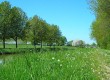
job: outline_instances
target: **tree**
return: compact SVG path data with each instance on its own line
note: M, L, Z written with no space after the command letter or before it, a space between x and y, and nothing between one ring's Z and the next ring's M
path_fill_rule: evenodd
M16 49L17 47L17 40L18 38L22 38L23 36L22 37L23 30L27 20L27 16L26 16L25 12L21 11L23 10L17 7L13 7L11 10L10 21L11 19L11 25L10 23L11 26L9 30L10 30L10 38L13 38L15 40L16 44Z
M58 44L61 36L61 33L58 26L56 25L48 25L48 34L47 41L48 45L52 46L53 45Z
M85 42L82 40L80 40L79 43L79 47L85 47Z
M30 32L32 44L35 46L36 49L36 46L39 42L40 44L39 33L39 28L41 25L39 17L36 15L30 20Z
M30 20L27 20L26 24L22 32L22 40L27 42L26 43L26 45L28 41L31 41L30 35L31 37L30 33L30 29L31 25L30 24Z
M60 40L61 34L61 32L58 26L56 25L52 25L53 29L52 31L53 33L53 43L58 44Z
M46 21L42 20L44 19L39 19L39 26L37 30L37 34L39 41L40 39L41 49L42 47L42 42L45 42L46 40L47 35L48 37L47 33L48 29Z
M67 40L65 36L61 36L59 40L58 45L62 46L66 44Z
M53 32L53 28L49 23L48 26L48 30L47 35L48 35L46 39L47 46L48 45L51 47L53 44L53 35L54 37Z
M72 46L73 40L67 42L67 46Z
M92 43L91 46L93 48L97 47L97 44L96 43Z
M5 40L9 38L9 34L8 36L9 33L10 21L9 17L10 15L11 6L9 2L5 1L1 3L0 6L0 15L1 13L0 20L0 34L2 38L3 42L3 48L5 48Z
M49 45L53 45L54 43L57 44L61 35L61 33L58 26L56 25L50 25L44 20L37 16L34 16L30 22L31 27L30 31L31 29L32 41L34 44L35 45L39 43L41 44L41 49L42 47L42 42L46 42L45 43L47 42Z
M98 46L102 48L109 48L110 47L109 43L110 45L110 5L109 7L110 3L110 0L105 0L107 1L101 0L89 0L90 2L90 6L96 17L96 20L92 23L91 28L91 32L92 30L91 34L92 38L96 40Z

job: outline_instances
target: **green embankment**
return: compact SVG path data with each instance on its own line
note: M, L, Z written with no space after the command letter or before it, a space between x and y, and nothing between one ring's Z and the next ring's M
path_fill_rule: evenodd
M107 57L107 56L109 53L109 51L107 51L99 49L88 49L82 48L84 49L77 49L77 48L73 50L68 50L62 51L64 50L58 51L51 51L41 52L33 53L29 52L25 53L12 55L8 56L5 57L5 61L4 63L0 65L0 80L98 80L107 79L106 73L106 69L104 69L104 66L109 63ZM3 58L3 56L0 56L1 57Z

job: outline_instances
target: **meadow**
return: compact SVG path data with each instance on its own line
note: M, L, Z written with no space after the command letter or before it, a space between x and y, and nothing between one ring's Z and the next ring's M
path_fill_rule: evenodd
M101 79L106 80L110 79L108 69L107 71L109 65L110 59L109 60L110 52L110 51L99 49L81 48L73 48L73 49L54 51L48 51L32 52L30 51L22 53L17 54L5 55L1 55L0 58L1 60L2 58L3 62L4 63L0 64L0 80L103 80Z

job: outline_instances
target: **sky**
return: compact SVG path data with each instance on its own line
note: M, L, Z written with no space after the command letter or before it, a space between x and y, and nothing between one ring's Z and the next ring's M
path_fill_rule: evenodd
M37 15L48 22L50 24L54 24L58 25L61 31L63 36L67 36L66 37L68 41L73 40L81 40L85 41L85 42L90 44L96 41L92 40L91 40L90 36L91 30L90 28L91 24L95 19L95 17L91 12L89 8L89 4L88 6L87 0L6 0L7 1L9 1L13 8L13 6L15 6L20 7L25 13L26 11L26 13L29 18L35 16L33 15ZM0 2L1 2L5 1L5 0L0 0Z

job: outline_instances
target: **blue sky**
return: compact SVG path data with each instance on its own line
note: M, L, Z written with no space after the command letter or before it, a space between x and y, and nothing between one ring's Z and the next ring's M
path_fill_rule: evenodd
M63 35L66 36L68 41L78 39L84 40L86 43L90 43L94 42L94 41L90 39L90 26L93 20L95 20L95 17L94 16L89 9L89 7L87 3L87 0L7 0L5 1L9 1L12 6L16 6L22 8L22 10L26 12L28 17L34 17L32 16L37 15L39 16L45 20L49 23L51 24L55 24L58 25ZM0 2L1 2L5 0L0 0Z

